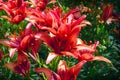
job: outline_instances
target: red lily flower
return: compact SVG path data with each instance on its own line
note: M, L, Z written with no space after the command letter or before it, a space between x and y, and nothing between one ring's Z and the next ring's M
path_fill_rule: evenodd
M17 24L23 20L24 20L24 19L26 16L25 10L26 8L26 3L22 0L8 0L8 2L2 2L1 0L0 5L0 9L3 9L5 11L7 11L5 12L9 15L7 16L1 16L4 18L8 19L10 22L15 23Z
M102 20L106 21L106 20L112 16L113 10L113 5L108 4L107 6L106 4L104 11L102 15Z
M82 19L83 23L82 24L81 21L82 17L80 17L76 20L74 16L74 12L75 14L78 10L77 8L73 10L71 10L68 14L67 13L64 17L63 14L60 13L62 13L61 8L57 7L56 7L52 10L48 10L48 11L46 10L42 12L40 11L34 10L30 10L28 13L28 17L25 19L30 22L39 29L42 30L46 30L52 33L52 34L56 34L56 31L57 33L59 27L63 25L72 26L80 25L78 24L81 23L81 28L82 27L86 25L87 24L92 25L87 21L83 21Z
M50 30L50 32L55 31L52 29L58 30L58 29L61 25L62 24L72 24L72 22L77 22L78 21L78 25L79 24L79 20L77 20L74 19L74 17L73 13L77 12L79 10L77 8L73 10L72 10L67 14L63 17L61 13L62 13L61 8L57 7L56 7L52 10L47 10L49 11L46 10L42 12L33 10L30 11L28 18L25 19L29 21L32 23L37 27L40 29L43 29Z
M76 46L78 37L80 30L83 25L83 24L81 25L80 23L84 20L86 16L84 15L78 19L76 19L78 20L74 19L74 17L72 13L76 12L78 9L71 10L71 11L62 18L60 18L60 9L56 7L54 11L53 10L48 13L48 15L52 16L48 19L49 20L47 21L45 20L48 20L44 18L43 16L42 20L43 19L42 21L41 18L39 19L41 20L37 19L40 21L42 22L43 21L43 23L40 24L40 27L38 24L38 28L42 30L46 30L52 33L49 34L51 35L45 36L45 34L43 34L44 36L44 38L41 38L41 34L36 35L36 37L41 39L42 40L50 47L51 47L54 52L51 52L48 57L46 63L49 63L54 57L62 55L73 56L75 56L71 53L67 53L70 52L72 48ZM33 24L35 23L36 25L36 22L34 22L31 20L33 23ZM47 23L49 24L44 24L44 22L45 21L45 23L49 22ZM39 16L41 17L41 15Z
M112 62L106 58L102 56L94 56L93 52L94 53L96 49L96 48L99 44L99 42L95 42L97 43L90 45L80 44L76 46L76 49L78 50L73 50L76 52L73 54L77 54L76 58L80 61L85 60L87 61L98 60L104 61L110 63Z
M9 63L5 64L5 68L6 67L10 69L14 72L19 74L23 74L21 75L25 77L26 75L27 72L28 74L30 67L30 62L27 57L26 55L19 51L19 52L18 56L17 61L16 61L13 63Z
M30 22L36 27L41 30L48 30L46 31L53 33L51 34L56 35L56 34L58 31L60 27L62 30L62 26L64 26L63 29L65 26L69 26L69 29L71 26L71 28L80 24L81 27L87 26L85 25L87 24L91 25L91 23L87 21L83 21L85 17L85 15L81 17L80 17L76 20L74 16L74 12L75 14L78 10L77 8L73 10L72 10L64 16L62 16L64 15L60 13L62 13L61 8L57 7L56 7L52 10L48 10L47 12L47 10L42 12L37 10L32 10L30 9L29 13L28 11L28 17L25 19Z
M117 14L113 12L114 6L111 4L109 4L105 6L103 13L101 17L101 20L106 21L108 25L109 24L112 22L120 22L120 15L117 15Z
M35 72L39 72L37 73L41 72L45 73L45 74L48 79L49 80L76 80L77 76L80 71L82 67L86 62L85 60L80 62L77 64L69 68L67 66L66 62L63 60L61 60L58 65L58 69L57 74L54 72L46 68L39 68L35 69Z
M70 52L72 49L73 48L76 46L77 42L77 39L79 38L77 38L81 28L81 26L76 24L83 22L81 21L86 17L84 16L83 16L79 19L80 20L73 23L70 25L63 24L57 29L59 30L55 32L57 33L55 33L51 36L52 35L45 36L45 34L43 34L44 36L44 38L40 38L42 40L50 47L51 47L54 52L49 53L46 63L48 64L54 57L62 55L73 56L73 54L71 53L67 53L65 52ZM36 36L36 37L40 36L41 37L41 35L39 34L37 35Z
M30 23L29 23L26 28L22 33L21 31L21 36L17 36L17 35L10 36L10 40L0 40L0 43L10 47L11 48L10 51L10 57L13 57L15 52L16 51L27 52L28 50L32 50L32 55L36 58L37 58L36 55L37 52L40 46L40 43L38 39L35 39L34 34L37 32L33 31L32 32L31 26L32 28L32 24Z
M50 29L55 27L54 24L56 23L57 24L59 22L61 10L61 9L57 7L53 10L47 10L49 11L46 10L42 11L42 12L37 10L29 9L27 15L29 16L25 19L30 22L36 27L39 29L41 29L45 30L47 27L48 30L52 30ZM55 18L54 15L51 13L53 12L57 15L56 16ZM58 22L55 22L56 21Z
M30 61L28 59L28 55L27 53L30 49L32 52L33 53L29 55L33 58L33 59L37 61L37 57L36 54L37 53L40 46L40 43L38 39L35 39L34 34L37 32L35 31L34 31L30 28L32 28L32 24L30 22L26 27L24 31L22 33L21 31L21 36L17 36L17 35L10 36L10 40L0 40L0 44L3 44L10 47L11 49L10 48L10 52L9 54L11 58L14 56L16 50L18 53L17 61L16 61L13 63L6 63L8 64L4 65L16 73L21 74L24 76L26 76L26 73L29 71L30 67Z

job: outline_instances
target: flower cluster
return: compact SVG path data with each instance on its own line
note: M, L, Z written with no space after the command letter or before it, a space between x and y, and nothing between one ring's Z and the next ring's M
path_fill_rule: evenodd
M46 64L49 64L55 57L60 56L72 56L72 57L77 59L78 63L69 68L68 68L67 64L65 60L60 60L59 64L58 65L57 73L47 68L39 68L35 69L35 72L39 73L41 72L45 73L46 77L50 80L76 80L78 74L83 65L87 62L95 60L100 60L111 63L109 60L101 56L94 56L94 52L96 51L96 47L99 45L99 41L95 42L94 44L88 45L84 43L84 41L78 37L82 27L83 27L90 24L91 23L87 21L84 19L88 16L85 15L79 16L77 16L77 19L75 14L79 12L79 11L78 7L72 10L67 13L63 13L62 9L61 8L57 6L52 9L47 9L46 7L49 2L47 1L49 0L31 0L27 1L19 0L9 0L5 2L4 1L0 1L0 10L4 10L7 14L7 15L1 17L7 19L8 19L9 22L13 24L18 24L23 21L26 20L28 23L24 30L22 32L22 29L20 35L14 34L9 36L9 40L7 39L2 39L0 40L0 44L6 45L6 46L10 47L9 54L10 58L13 58L14 55L17 51L17 60L12 63L6 63L5 67L9 68L10 69L16 73L21 74L24 76L29 72L30 68L30 62L29 58L31 58L37 62L38 62L38 59L37 54L42 43L46 45L51 49L46 60ZM0 60L2 57L2 53L0 50ZM104 13L102 19L107 19L103 17L105 14ZM32 29L33 25L35 29Z

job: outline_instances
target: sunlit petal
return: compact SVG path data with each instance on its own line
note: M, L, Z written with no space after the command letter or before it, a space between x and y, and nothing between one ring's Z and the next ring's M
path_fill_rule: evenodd
M83 44L85 43L79 38L77 38L77 42L76 45Z
M57 73L60 75L61 79L65 79L63 78L68 76L66 75L67 73L68 67L65 61L64 60L60 60L59 65L58 63Z
M10 58L13 58L14 55L17 49L18 48L12 48L9 50L9 54Z
M52 52L50 53L49 54L47 58L46 63L47 64L49 64L55 57L59 56L59 55Z
M110 63L112 62L108 59L102 56L96 56L91 60L98 60L103 61L109 63Z

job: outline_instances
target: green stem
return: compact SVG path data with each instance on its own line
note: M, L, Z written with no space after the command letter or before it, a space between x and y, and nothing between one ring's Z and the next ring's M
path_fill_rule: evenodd
M37 62L39 65L39 67L49 68L44 64L43 65L40 61L40 58L38 54L37 55Z
M30 76L29 72L26 72L26 75L25 80L33 80Z
M58 5L62 8L62 6L59 1L60 0L57 0Z

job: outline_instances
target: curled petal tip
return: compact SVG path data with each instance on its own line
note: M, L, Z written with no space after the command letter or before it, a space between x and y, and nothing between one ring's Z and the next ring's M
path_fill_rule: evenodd
M109 63L110 63L112 62L108 59L102 56L96 56L92 59L94 60L98 60L103 61Z

